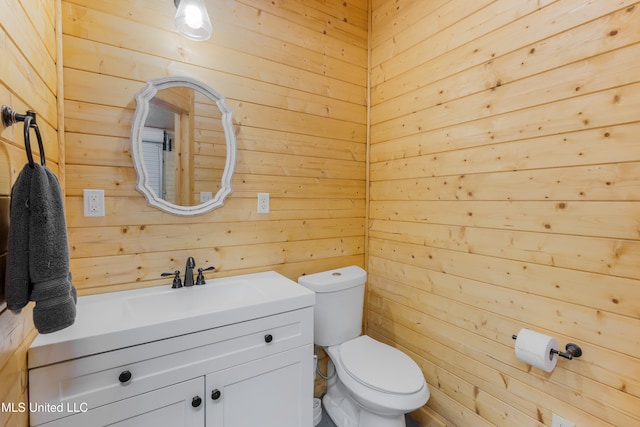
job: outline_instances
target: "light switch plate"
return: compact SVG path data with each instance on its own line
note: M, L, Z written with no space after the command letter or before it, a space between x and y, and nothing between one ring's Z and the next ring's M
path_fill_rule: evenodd
M570 422L555 414L552 414L552 427L575 427L575 424Z

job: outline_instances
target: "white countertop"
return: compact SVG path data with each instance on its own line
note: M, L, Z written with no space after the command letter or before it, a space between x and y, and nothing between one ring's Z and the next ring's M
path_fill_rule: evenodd
M270 271L208 280L205 285L174 289L169 284L164 286L78 297L76 323L65 329L51 334L39 335L32 344L28 353L28 365L29 369L62 361L195 332L312 306L315 302L315 294L276 272Z

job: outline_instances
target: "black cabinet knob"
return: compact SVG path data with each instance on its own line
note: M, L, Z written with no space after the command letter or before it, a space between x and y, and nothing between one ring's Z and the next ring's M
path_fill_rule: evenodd
M200 406L202 402L202 399L198 396L194 397L193 397L191 404L192 404L192 407L196 408Z
M128 370L124 370L126 371L121 372L118 378L121 383L126 383L130 381L132 377L132 373Z
M267 343L271 343L273 340L273 336L270 334L266 334L264 337L265 342Z
M214 400L216 400L220 398L221 397L221 393L218 389L214 389L211 394L211 398Z

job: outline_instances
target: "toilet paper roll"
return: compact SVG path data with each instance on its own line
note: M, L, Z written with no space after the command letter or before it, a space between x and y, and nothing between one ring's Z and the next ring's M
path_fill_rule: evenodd
M517 335L515 346L515 353L517 358L524 362L547 372L552 372L557 363L558 355L551 353L551 349L558 350L558 344L555 338L524 328Z

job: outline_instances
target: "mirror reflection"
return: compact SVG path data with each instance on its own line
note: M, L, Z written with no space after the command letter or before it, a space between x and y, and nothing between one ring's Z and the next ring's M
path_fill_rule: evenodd
M222 96L198 81L184 77L152 80L136 97L138 101L132 133L132 155L138 176L137 188L144 194L150 204L174 214L187 214L202 213L222 205L226 196L231 192L230 180L235 164L235 136L232 129L231 112Z
M190 88L178 87L160 90L150 102L149 112L142 135L142 147L145 166L150 186L160 198L171 203L184 206L192 206L211 200L220 188L226 157L226 142L221 120L222 115L215 102Z

